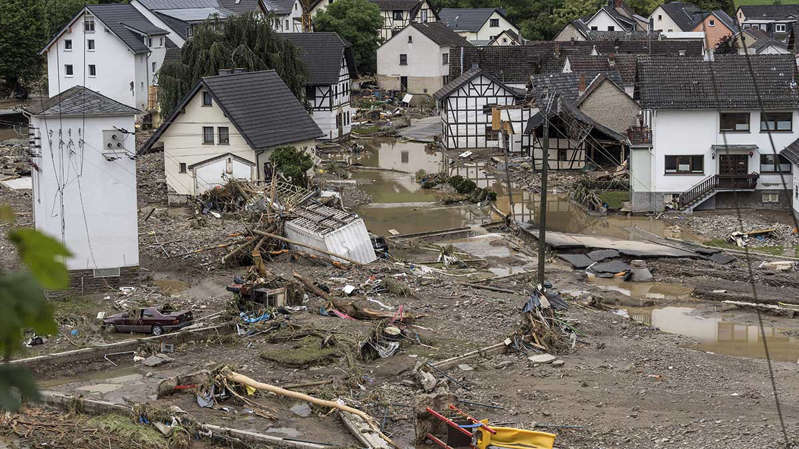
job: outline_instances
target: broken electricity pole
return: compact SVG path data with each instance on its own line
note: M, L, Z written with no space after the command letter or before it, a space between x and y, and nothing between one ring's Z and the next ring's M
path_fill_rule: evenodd
M541 188L539 202L540 200L538 250L538 284L543 286L545 279L546 223L547 189L548 161L549 139L549 112L554 96L551 99L547 93L545 110L539 111L544 117L543 125L542 146ZM535 167L535 163L534 146L531 150L532 153L533 167Z

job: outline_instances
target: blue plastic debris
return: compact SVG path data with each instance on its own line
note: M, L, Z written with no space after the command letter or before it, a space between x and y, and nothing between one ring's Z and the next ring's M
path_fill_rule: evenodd
M261 316L253 317L248 316L245 312L240 312L240 317L244 322L249 323L255 323L268 320L272 317L271 316L268 312L264 312Z

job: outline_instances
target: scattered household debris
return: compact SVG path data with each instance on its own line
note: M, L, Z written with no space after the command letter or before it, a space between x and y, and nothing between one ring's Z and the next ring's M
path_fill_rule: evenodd
M522 315L521 327L512 339L515 348L524 351L530 349L558 353L562 353L574 348L577 340L576 330L558 312L568 309L568 305L557 291L548 282L545 286L538 285L523 306L521 311Z

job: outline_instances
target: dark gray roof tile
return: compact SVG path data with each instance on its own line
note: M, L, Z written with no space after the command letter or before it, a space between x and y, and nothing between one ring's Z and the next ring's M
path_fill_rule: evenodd
M715 61L705 61L701 58L683 57L640 57L638 64L638 96L643 109L708 109L748 110L760 108L754 85L756 81L765 110L796 109L799 105L799 94L796 83L796 66L793 55L764 55L750 56L754 78L750 74L745 56L735 55L716 55Z
M761 5L744 5L739 7L739 8L747 19L760 19L783 20L799 19L799 5L795 4L786 4L782 5L770 4L763 4Z
M442 22L453 31L462 31L475 32L479 30L492 14L496 11L504 17L506 12L499 8L442 8L439 12L439 16Z
M447 46L451 47L460 46L471 46L471 44L464 38L449 28L444 24L440 22L434 22L422 23L412 22L410 25L440 46Z
M149 51L149 48L145 45L143 36L131 29L134 29L148 35L158 35L169 34L166 30L156 27L137 10L132 6L128 4L102 4L100 5L87 5L86 8L99 20L104 24L127 45L130 49L136 53L144 53Z
M202 79L145 144L141 151L146 152L160 137L190 100L204 87L210 92L215 101L253 149L258 150L314 139L324 135L302 105L273 69L268 71L248 72L208 77Z
M349 43L345 42L336 32L315 32L311 33L281 33L277 35L285 38L300 50L301 58L308 75L307 85L332 85L338 82L342 57L347 57L347 62L351 77L355 78L356 74Z
M693 29L704 16L700 9L697 5L687 2L675 1L660 5L663 9L681 29L678 31L692 31Z
M75 86L55 96L50 98L42 103L36 104L26 111L34 115L55 116L102 116L125 115L136 115L142 111L128 106L111 99L97 92L81 86Z

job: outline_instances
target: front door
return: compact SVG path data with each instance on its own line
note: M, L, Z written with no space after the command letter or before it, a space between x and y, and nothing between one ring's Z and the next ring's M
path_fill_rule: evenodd
M719 155L719 174L725 176L746 176L748 173L748 162L749 156L745 154L736 154L732 155Z
M408 89L408 80L406 76L401 76L400 79L400 85L401 83L400 89L402 92L406 92Z
M736 154L732 155L719 155L719 188L733 189L740 188L747 188L746 176L748 175L748 162L749 156L745 154Z

